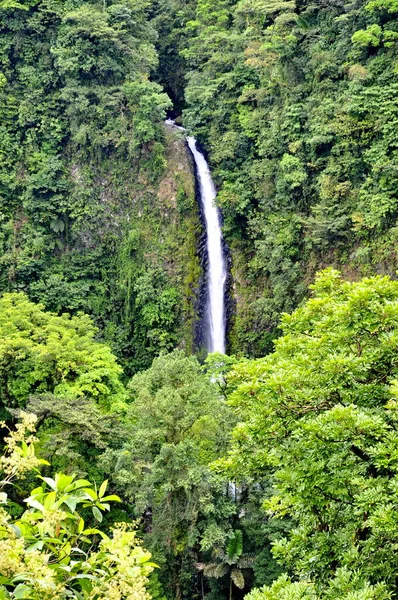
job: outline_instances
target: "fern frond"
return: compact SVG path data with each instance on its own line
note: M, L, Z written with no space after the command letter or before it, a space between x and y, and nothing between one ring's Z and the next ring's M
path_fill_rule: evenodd
M235 530L227 546L227 550L228 562L232 563L236 563L242 553L243 549L243 536L241 530Z
M240 557L240 558L237 563L237 568L238 566L241 570L242 569L252 568L254 564L256 558L254 554L245 554Z
M239 589L243 589L245 585L245 581L242 572L238 569L233 569L231 572L231 578L233 582Z
M206 577L214 578L218 578L216 579L223 577L228 571L228 566L224 564L220 563L210 563L206 565L205 564L203 571L203 572Z

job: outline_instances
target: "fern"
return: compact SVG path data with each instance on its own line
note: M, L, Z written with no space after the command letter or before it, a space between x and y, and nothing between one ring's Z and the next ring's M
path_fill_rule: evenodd
M203 572L205 576L218 579L226 575L229 569L228 565L220 563L210 563L204 566Z
M227 559L230 564L236 563L243 551L243 538L241 530L236 530L234 533L227 546Z
M255 554L243 554L239 559L237 563L237 567L241 569L248 569L253 567L256 558Z
M240 588L238 589L243 589L245 585L245 581L242 572L238 569L232 569L231 574L231 578L236 587Z

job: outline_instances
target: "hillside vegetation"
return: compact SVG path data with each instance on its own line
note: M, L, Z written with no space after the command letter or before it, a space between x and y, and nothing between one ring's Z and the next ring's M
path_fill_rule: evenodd
M317 269L333 263L350 277L379 272L394 275L397 268L397 230L395 226L398 206L397 186L398 66L398 7L395 0L354 1L336 0L217 0L210 2L198 0L195 17L186 24L191 37L183 53L187 63L186 111L184 119L200 136L208 152L220 188L219 201L223 211L226 237L232 249L238 313L231 341L232 350L260 356L270 349L280 311L292 310L305 295Z
M52 311L85 312L94 317L103 337L110 342L129 372L146 367L160 350L171 349L179 342L191 350L199 272L196 249L200 226L194 201L194 186L189 163L182 140L175 140L165 132L162 121L171 102L160 86L148 79L158 61L155 49L156 32L149 22L147 2L123 2L111 4L104 9L102 4L50 0L25 4L3 2L0 18L0 214L0 290L5 291L22 290Z
M398 359L397 215L398 211L398 1L389 0L0 0L0 529L0 600L396 600L398 596ZM192 164L181 132L163 123L167 115L180 119L205 150L216 181L231 269L228 355L207 354L195 344L206 256Z

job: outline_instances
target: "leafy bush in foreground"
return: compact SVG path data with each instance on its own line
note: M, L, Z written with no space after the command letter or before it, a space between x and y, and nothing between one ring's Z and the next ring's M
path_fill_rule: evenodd
M38 476L42 482L25 501L29 508L15 522L7 512L7 494L1 491L0 526L0 599L59 600L68 598L78 600L150 600L146 590L147 578L155 566L149 562L150 554L141 548L134 531L124 524L113 530L110 537L97 528L87 525L83 516L89 507L97 521L102 521L102 513L110 509L110 502L119 501L116 495L106 495L107 482L103 482L98 490L89 481L57 473L54 478ZM34 431L36 416L22 412L22 420L15 431L11 431L6 441L6 450L0 461L1 469L4 475L2 486L15 485L24 474L37 468L43 461L35 457L34 444L36 439L30 432Z

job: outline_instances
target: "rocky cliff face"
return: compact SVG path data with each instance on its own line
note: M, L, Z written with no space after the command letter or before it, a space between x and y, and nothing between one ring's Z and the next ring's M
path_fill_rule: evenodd
M191 350L194 344L194 325L201 272L197 251L201 227L196 200L193 170L183 137L164 127L155 143L148 144L133 160L125 153L103 155L100 160L90 158L67 146L62 157L64 180L63 205L74 207L74 212L69 217L50 224L49 228L37 225L22 204L3 226L0 291L24 290L32 300L43 302L47 308L58 313L83 311L91 315L99 328L99 336L109 342L129 373L148 366L157 353L178 346Z

